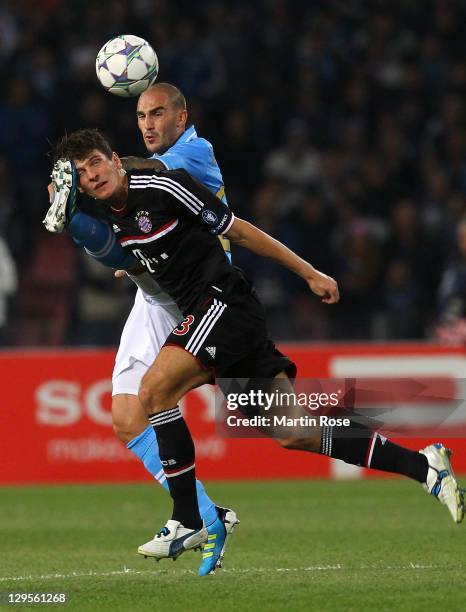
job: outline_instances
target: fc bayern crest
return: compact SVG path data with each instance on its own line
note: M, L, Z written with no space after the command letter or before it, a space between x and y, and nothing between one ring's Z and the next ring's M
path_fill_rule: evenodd
M152 229L152 223L150 219L149 214L147 211L139 211L136 216L136 220L138 224L139 229L143 232L145 233L149 233Z

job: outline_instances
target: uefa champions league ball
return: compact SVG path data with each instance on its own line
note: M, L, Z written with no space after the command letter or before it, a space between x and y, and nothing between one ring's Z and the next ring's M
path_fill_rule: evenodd
M158 59L156 53L146 40L134 35L127 34L116 37L105 43L98 53L96 60L96 71L97 77L105 89L115 95L122 97L131 97L139 95L149 87L155 80L158 74Z

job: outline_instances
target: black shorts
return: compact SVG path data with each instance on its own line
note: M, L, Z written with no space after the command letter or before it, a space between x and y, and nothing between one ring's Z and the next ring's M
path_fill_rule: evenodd
M242 295L226 303L214 295L207 296L202 305L186 315L184 320L170 334L163 345L176 345L186 350L196 358L203 368L212 370L213 378L274 378L280 371L285 371L291 379L296 375L296 365L278 350L268 336L263 308L253 291L247 291Z

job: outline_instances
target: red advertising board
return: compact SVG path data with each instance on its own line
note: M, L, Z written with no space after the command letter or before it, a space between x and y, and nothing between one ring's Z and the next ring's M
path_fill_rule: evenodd
M64 350L55 352L41 351L0 352L0 381L2 389L0 483L103 482L130 481L150 479L140 462L115 438L111 426L111 377L114 355L112 350ZM283 450L275 442L264 439L231 439L218 436L215 427L213 396L208 386L189 393L182 406L196 443L198 477L205 479L249 479L351 477L367 476L367 472L317 455ZM414 344L372 345L335 345L281 346L283 350L298 363L299 376L312 378L392 377L422 376L461 379L466 371L466 355L464 349ZM454 450L456 470L466 474L466 447L462 439L449 438L446 443ZM417 438L403 441L412 448L419 448L434 440Z

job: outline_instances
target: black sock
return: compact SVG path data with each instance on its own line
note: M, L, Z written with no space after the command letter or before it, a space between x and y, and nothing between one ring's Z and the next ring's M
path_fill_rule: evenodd
M351 464L389 472L399 473L414 479L422 483L426 481L428 469L427 458L422 454L395 444L374 430L351 419L349 427L336 427L326 426L322 427L321 454L339 459Z
M428 466L427 457L419 452L411 450L393 443L379 433L374 432L370 444L366 466L373 469L392 472L402 474L416 480L421 483L425 483L427 478Z
M202 526L202 520L199 513L195 475L195 450L191 435L178 407L173 409L152 414L148 418L154 429L159 447L159 454L169 488L170 494L173 500L173 510L172 519L178 521L185 527L196 530Z

